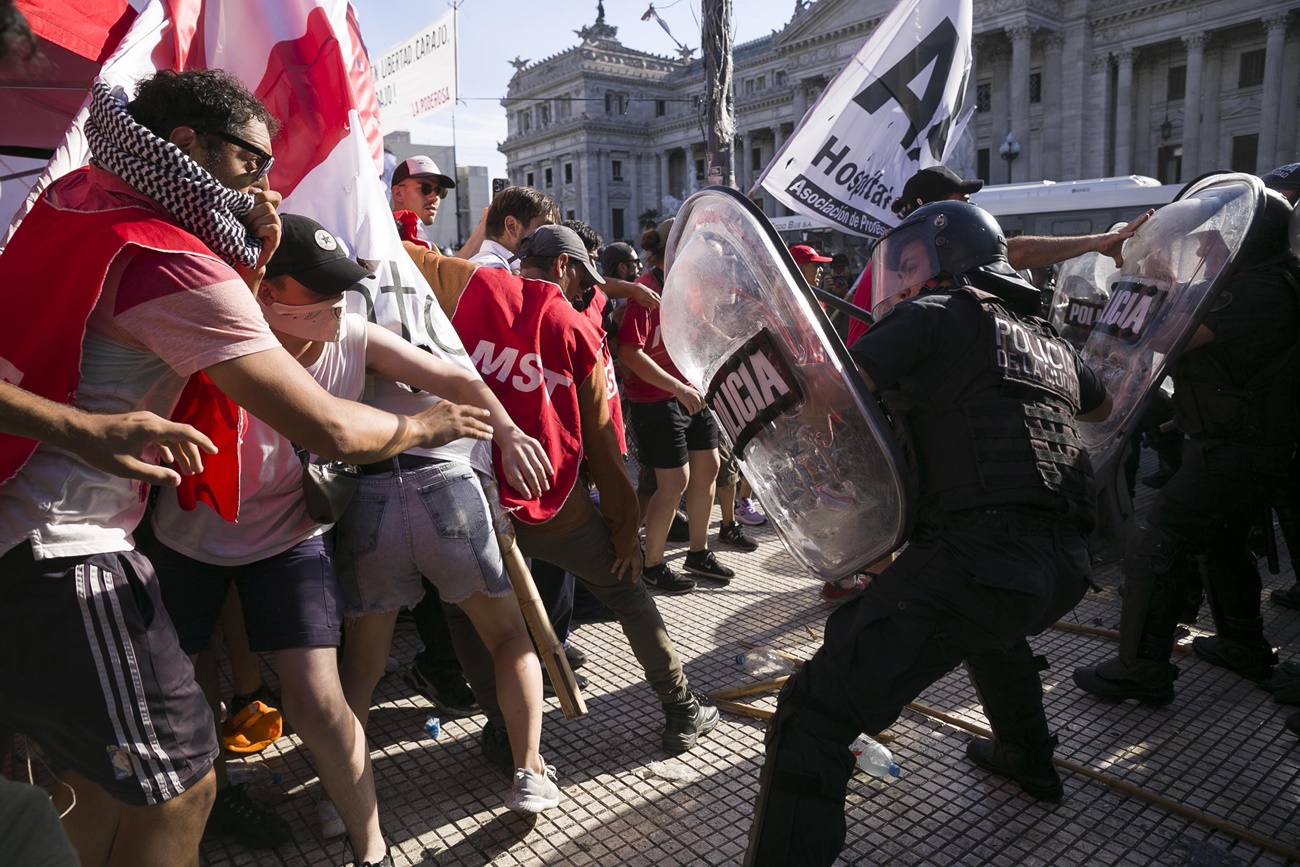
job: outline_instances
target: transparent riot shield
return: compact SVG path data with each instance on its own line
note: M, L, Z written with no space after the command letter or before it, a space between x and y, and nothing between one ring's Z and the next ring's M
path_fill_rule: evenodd
M1098 533L1094 537L1094 555L1117 554L1128 523L1117 479L1126 446L1174 359L1182 351L1225 283L1235 257L1264 207L1263 184L1251 174L1219 173L1194 181L1171 203L1159 209L1124 246L1124 266L1109 278L1108 296L1081 351L1085 362L1100 375L1115 406L1106 421L1079 424L1080 435L1091 456L1100 490Z
M712 186L690 197L681 208L668 243L666 279L660 313L666 348L685 377L702 392L778 534L794 559L823 581L853 574L903 544L910 526L911 477L883 411L862 382L850 358L766 217L733 189Z
M1110 297L1110 286L1118 269L1111 257L1095 252L1090 252L1061 263L1058 269L1055 287L1049 311L1049 320L1059 333L1077 349L1082 349L1096 322ZM1125 225L1122 221L1111 227L1112 231Z

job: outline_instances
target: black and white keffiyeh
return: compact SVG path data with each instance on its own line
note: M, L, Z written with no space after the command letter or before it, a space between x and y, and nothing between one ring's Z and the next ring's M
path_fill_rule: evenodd
M126 110L125 94L120 87L111 89L102 79L92 84L92 97L85 131L94 163L120 177L137 190L158 202L187 230L195 235L228 264L254 267L261 251L261 240L251 236L240 219L254 208L253 196L225 187L211 174L173 144L158 137L133 119Z

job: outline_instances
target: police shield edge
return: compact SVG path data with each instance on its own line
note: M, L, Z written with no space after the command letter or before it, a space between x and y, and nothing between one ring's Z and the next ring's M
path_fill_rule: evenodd
M678 368L705 397L734 446L745 474L792 557L822 581L848 576L897 548L907 536L911 513L910 477L885 415L867 390L775 231L754 205L730 188L710 187L690 197L680 209L667 249L668 266L661 309L666 346Z
M1118 270L1110 256L1095 252L1091 252L1060 263L1048 316L1049 320L1058 333L1077 349L1081 350L1109 299L1111 283ZM1117 223L1111 230L1122 227L1125 223Z
M1181 352L1224 285L1235 257L1263 209L1263 184L1253 175L1223 172L1194 181L1171 203L1161 208L1124 246L1124 266L1110 272L1106 286L1097 285L1091 294L1081 285L1070 291L1093 304L1092 327L1080 353L1103 380L1115 406L1104 422L1080 423L1080 436L1093 460L1099 491L1099 526L1093 538L1094 557L1107 560L1121 552L1131 506L1119 474L1128 443L1174 358Z

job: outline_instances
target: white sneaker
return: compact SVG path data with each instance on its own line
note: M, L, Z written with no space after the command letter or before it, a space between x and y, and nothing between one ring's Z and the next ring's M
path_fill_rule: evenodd
M539 773L523 768L516 768L512 790L506 805L516 813L533 815L558 806L560 792L556 783L556 771L554 766L544 764L545 773Z
M321 838L326 840L341 836L346 833L346 828L335 806L325 797L317 803L317 815Z
M758 510L751 498L738 498L735 503L734 515L737 522L749 526L760 526L766 524L768 519Z

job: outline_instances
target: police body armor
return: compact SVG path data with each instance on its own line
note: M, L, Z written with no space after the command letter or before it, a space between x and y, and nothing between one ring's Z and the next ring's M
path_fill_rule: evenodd
M954 302L980 304L982 317L976 345L986 348L982 358L942 384L945 401L914 402L905 410L920 473L921 516L929 519L933 510L944 513L991 508L1018 508L1056 513L1086 529L1091 528L1093 491L1092 468L1073 419L1081 407L1074 351L1043 320L1012 315L997 297L968 287L953 290Z
M667 247L667 266L661 311L664 340L678 370L703 394L788 552L817 578L826 582L852 574L901 546L910 528L914 481L884 412L860 378L853 363L776 232L754 205L730 187L710 187L690 197L679 211Z

